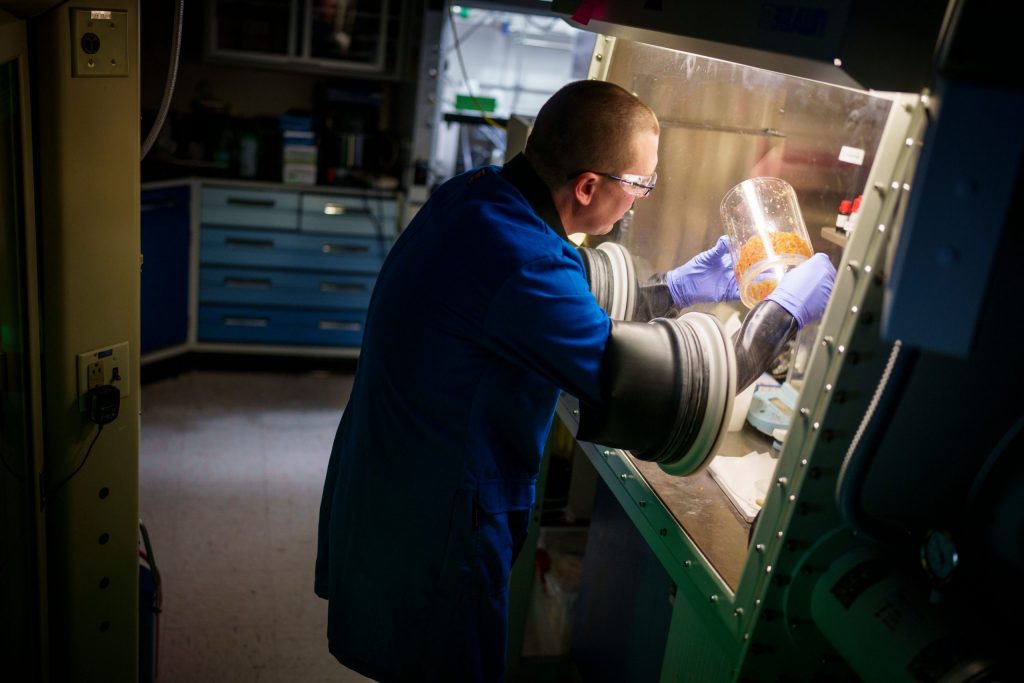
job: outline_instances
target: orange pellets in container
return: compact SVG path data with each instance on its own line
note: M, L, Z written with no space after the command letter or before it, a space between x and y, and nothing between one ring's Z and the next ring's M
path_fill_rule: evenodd
M811 256L812 248L793 188L785 181L777 178L759 177L746 180L732 188L723 198L720 210L729 238L729 242L742 302L748 307L753 307L774 289L782 275Z

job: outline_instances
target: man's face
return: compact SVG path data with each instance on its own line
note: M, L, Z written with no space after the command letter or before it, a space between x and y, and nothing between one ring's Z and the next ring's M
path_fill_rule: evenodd
M591 203L581 211L581 219L578 231L593 235L603 235L608 233L633 205L638 197L630 193L622 182L602 176ZM659 135L650 131L637 135L634 139L634 162L630 167L622 169L611 169L606 172L622 177L626 175L639 176L652 176L657 168Z

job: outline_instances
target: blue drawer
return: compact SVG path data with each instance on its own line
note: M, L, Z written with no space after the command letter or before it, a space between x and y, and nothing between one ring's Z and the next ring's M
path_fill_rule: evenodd
M221 187L204 187L202 191L200 217L200 222L204 225L220 225L259 229L264 228L297 230L299 222L299 194L294 192L279 192Z
M327 309L367 309L375 280L375 276L349 273L305 273L204 267L200 271L199 302L203 304L209 303Z
M383 237L394 239L397 234L397 202L392 199L364 196L324 195L307 193L302 196L300 230L305 231Z
M200 263L206 265L265 267L283 269L375 273L380 269L390 242L376 238L339 235L323 235L292 233L277 233L211 228L204 228L201 233Z
M200 306L197 335L199 342L226 342L272 344L290 344L355 347L361 345L365 311L302 311L270 309L251 307Z

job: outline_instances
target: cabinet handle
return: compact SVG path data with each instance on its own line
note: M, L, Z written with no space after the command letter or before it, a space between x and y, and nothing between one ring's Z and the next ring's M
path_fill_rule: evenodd
M366 245L351 245L332 243L322 243L322 249L323 253L367 253L370 248Z
M231 237L225 238L225 245L230 246L265 248L270 248L274 247L274 240L270 239L254 239Z
M247 278L225 277L222 284L227 287L236 288L263 289L270 289L272 286L272 281L268 278Z
M230 197L226 199L226 203L230 205L255 207L272 208L276 205L276 200L235 197Z
M170 200L162 200L162 201L142 203L139 210L144 213L146 212L171 208L176 206L177 202Z
M318 323L318 329L325 330L361 331L363 325L359 322L346 321L328 320L320 320Z
M330 216L342 215L347 214L368 216L372 213L370 209L359 207L349 207L338 203L328 202L324 204L323 213Z
M270 322L268 318L254 317L224 316L223 321L226 326L251 327L259 327L264 328L269 326Z
M367 285L360 283L347 283L327 282L325 281L320 283L320 291L328 293L347 292L358 292L362 293L367 291Z

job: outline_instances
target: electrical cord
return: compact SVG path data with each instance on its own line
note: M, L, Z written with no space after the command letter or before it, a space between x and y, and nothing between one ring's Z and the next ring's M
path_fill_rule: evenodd
M447 4L447 13L453 37L456 53L465 85L469 96L480 113L484 122L494 128L502 129L504 128L491 118L485 113L481 104L474 93L470 84L468 74L462 54L460 40L454 19L453 0L449 0Z
M100 424L95 434L86 451L85 455L80 463L71 473L66 476L50 491L48 495L44 495L43 506L45 507L46 501L56 495L64 485L66 485L84 466L88 460L94 446L100 434L103 430L103 425Z
M872 519L865 511L861 500L868 473L883 437L893 418L895 405L900 399L919 355L914 349L902 347L902 340L896 340L892 346L874 393L850 442L836 478L835 501L840 514L853 529L869 538L880 540L893 536L893 530L877 519Z
M175 15L172 41L173 41L167 79L161 103L157 115L151 128L141 147L140 161L145 158L155 142L159 133L162 128L167 115L176 81L181 48L182 22L184 0L178 0L175 7Z

